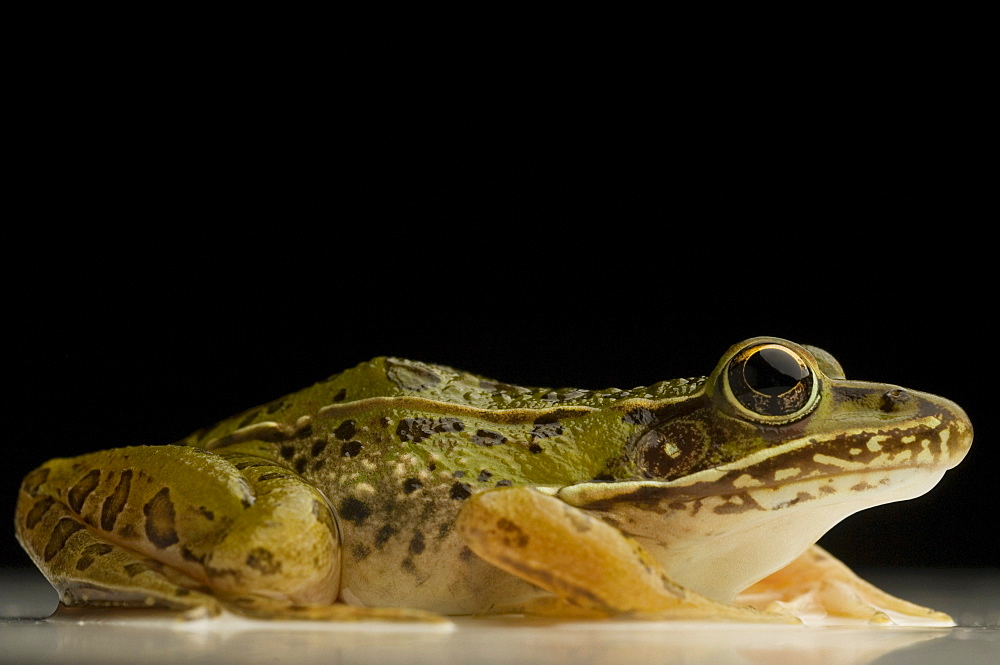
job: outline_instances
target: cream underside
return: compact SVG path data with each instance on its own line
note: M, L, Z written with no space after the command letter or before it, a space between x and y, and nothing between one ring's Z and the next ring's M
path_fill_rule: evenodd
M754 508L741 512L716 513L714 509L721 506L733 507L733 497L705 497L696 510L692 501L686 509L650 510L650 506L624 504L607 512L621 523L622 530L637 540L658 559L671 579L707 597L731 603L737 593L794 560L833 526L851 514L873 506L913 498L930 490L944 474L944 469L910 467L845 473L841 475L813 478L776 487L748 489L751 498L764 510ZM871 489L852 489L865 482ZM802 493L814 497L809 500L800 500ZM821 485L828 488L825 493L818 492Z

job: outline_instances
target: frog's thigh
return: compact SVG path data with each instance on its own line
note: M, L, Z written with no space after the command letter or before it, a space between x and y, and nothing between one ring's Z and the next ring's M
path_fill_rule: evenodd
M333 603L338 593L340 559L335 524L324 497L289 471L260 458L224 457L179 445L113 449L76 458L53 460L26 477L19 497L17 533L38 565L59 587L81 589L91 585L102 589L83 598L76 595L67 600L113 605L146 594L158 599L183 595L177 588L160 588L172 578L190 592L205 589L223 599L248 593L291 603ZM155 561L159 576L131 574L147 561Z
M456 526L468 546L480 557L502 569L549 591L570 604L603 614L639 613L674 618L689 617L754 620L763 619L760 614L709 600L672 582L656 561L635 542L610 525L556 498L529 488L502 488L477 494L468 500L459 515Z
M814 545L788 565L752 586L738 596L737 603L766 610L785 612L799 616L818 614L864 621L876 624L899 623L931 623L941 625L953 625L952 619L946 614L902 600L881 590L857 576L847 566L818 546Z

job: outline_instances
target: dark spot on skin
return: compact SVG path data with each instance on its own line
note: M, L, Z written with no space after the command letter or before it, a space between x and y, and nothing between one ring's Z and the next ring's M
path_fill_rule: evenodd
M100 480L100 471L95 469L91 471L82 478L68 491L67 500L69 507L75 512L79 514L87 497L91 494L98 485Z
M33 471L26 476L22 484L22 489L28 493L32 497L37 496L39 487L46 481L51 470L47 467L41 467Z
M133 474L132 470L125 470L121 474L118 484L113 492L104 501L102 505L100 524L101 528L108 532L113 531L117 519L125 507L130 490L131 482Z
M531 443L528 447L529 452L536 454L541 453L544 449L536 443Z
M499 480L496 484L496 487L508 487L513 485L513 484L512 480L506 479L501 479L503 480Z
M276 574L280 572L282 567L282 562L279 560L275 560L273 553L264 548L259 547L250 551L246 558L246 565L264 574Z
M268 414L272 414L279 410L283 407L284 403L283 398L270 403L271 404L267 405L266 410Z
M321 439L314 442L311 448L311 453L312 457L316 457L322 453L326 448L329 442L325 439Z
M121 537L127 540L133 539L138 537L138 532L134 524L130 523L126 523L119 529L119 533Z
M174 591L175 596L182 597L189 595L192 592L188 589L182 588L178 588Z
M334 433L337 438L343 441L346 441L354 437L356 430L356 424L354 420L346 420L338 426Z
M464 431L464 425L459 419L451 417L434 418L417 417L401 419L397 427L396 433L403 442L418 443L437 433L446 433Z
M467 561L476 558L476 556L468 546L463 546L459 553L459 558L464 561Z
M467 473L463 470L457 470L452 473L453 477L458 478L464 478L466 474Z
M335 402L339 402L343 401L346 397L347 393L345 388L342 388L334 395L333 400Z
M257 480L260 482L267 481L275 479L281 479L292 478L289 474L281 472L272 472L260 475Z
M307 438L312 436L313 430L311 423L306 423L295 432L295 436L298 438Z
M431 461L428 465L428 470L432 472L436 470L436 463Z
M257 416L260 412L260 409L256 409L246 414L246 415L237 426L237 429L245 427L251 424L255 420Z
M424 551L425 547L424 537L421 531L416 531L413 536L409 544L409 552L414 555L419 555Z
M455 500L464 500L469 498L472 494L472 490L469 484L460 482L456 482L452 486L449 493L450 497Z
M33 529L55 502L51 497L44 497L35 503L25 518L25 525L27 529Z
M129 577L134 577L142 573L150 570L149 566L144 563L132 563L124 567L124 570Z
M439 524L438 531L438 538L444 538L449 534L451 530L451 524L448 522L443 522Z
M532 437L539 438L547 438L557 436L563 434L563 427L558 421L540 423L536 421L530 433Z
M105 543L96 543L88 546L82 553L80 558L76 563L77 570L84 571L92 565L96 557L104 556L113 550L112 546Z
M295 447L291 445L282 445L280 449L280 454L282 458L286 460L290 460L294 457L295 453Z
M237 470L244 470L249 468L264 467L270 467L273 465L269 462L257 460L253 461L246 461L235 463L234 466Z
M505 518L500 518L496 525L498 530L504 533L503 540L504 544L510 547L524 548L528 543L530 538L516 524Z
M178 542L179 538L175 530L175 515L174 506L170 498L169 488L163 487L143 508L143 513L145 517L145 532L151 543L159 549L164 549Z
M184 560L192 562L203 563L205 557L201 556L201 557L192 552L187 546L181 548L181 555Z
M849 488L853 491L858 492L869 490L876 489L876 487L864 481L862 481Z
M210 521L214 520L214 512L210 510L203 506L200 506L198 509L199 513L208 520Z
M381 549L390 538L397 533L396 529L387 523L381 527L377 533L375 539L375 546L380 549Z
M655 415L651 410L644 408L638 408L624 414L622 418L623 422L635 425L649 425L654 421Z
M488 471L484 469L480 473L476 479L480 482L488 482L493 474Z
M321 459L315 462L313 466L313 471L318 471L322 469L325 463L325 460Z
M352 555L355 561L362 561L370 555L370 548L363 544L355 544L352 548Z
M308 464L309 460L305 457L300 457L295 461L294 468L297 473L302 474L305 470Z
M823 494L832 494L837 492L832 486L827 485L819 486L819 492Z
M358 455L362 448L362 444L357 440L344 443L341 448L341 456L346 457L354 457Z
M85 528L82 524L70 518L64 517L59 520L53 530L47 543L43 553L43 560L46 562L51 561L63 548L70 537L79 530Z
M401 563L401 569L405 572L415 574L416 570L412 558L408 557L403 559Z
M410 494L423 486L422 482L417 478L407 478L403 483L403 489L406 494Z
M360 525L371 515L371 509L367 504L353 497L346 497L341 501L338 513L339 516L356 525Z
M391 419L387 417L382 417L378 422L383 428L388 427L391 423Z
M471 437L472 443L482 446L491 446L503 444L507 442L506 437L499 433L494 431L480 429Z

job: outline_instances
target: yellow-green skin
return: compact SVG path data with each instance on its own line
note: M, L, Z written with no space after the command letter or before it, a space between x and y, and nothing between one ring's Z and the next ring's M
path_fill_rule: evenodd
M536 487L545 505L563 506L573 520L592 517L641 545L666 572L662 576L726 604L741 589L793 560L834 523L857 509L922 493L965 455L972 437L967 417L950 401L888 385L846 381L837 362L823 351L776 340L801 356L815 380L815 397L795 418L756 417L735 403L725 375L735 355L749 345L775 342L762 337L732 346L709 377L667 381L630 390L556 390L508 385L446 367L393 358L375 358L306 389L194 433L174 446L126 448L50 462L25 478L18 507L18 537L69 604L148 604L184 608L188 594L248 603L247 594L308 604L343 603L424 609L448 615L526 603L553 592L571 603L587 605L597 586L551 582L552 570L527 566L517 552L530 534L549 530L526 509L502 503L500 525L516 535L493 543L476 529L481 498L513 496ZM531 555L551 557L553 569L574 566L573 542ZM764 546L771 528L789 534L787 546ZM742 569L753 548L761 559ZM806 527L798 527L795 514L805 515ZM466 505L465 524L455 528Z

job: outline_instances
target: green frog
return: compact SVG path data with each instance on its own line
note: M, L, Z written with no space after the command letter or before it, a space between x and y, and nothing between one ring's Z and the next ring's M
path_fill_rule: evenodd
M814 544L841 519L866 507L922 495L965 456L973 439L971 423L961 408L946 399L890 385L847 380L839 363L827 351L763 336L733 345L707 377L668 380L647 387L594 390L533 388L504 383L443 366L391 357L378 357L293 394L219 422L172 445L127 447L49 461L24 478L16 510L16 536L68 606L162 607L193 618L230 611L246 616L277 619L435 621L444 615L514 612L581 617L640 617L748 621L800 621L809 614L877 623L915 620L949 624L948 616L882 593Z

